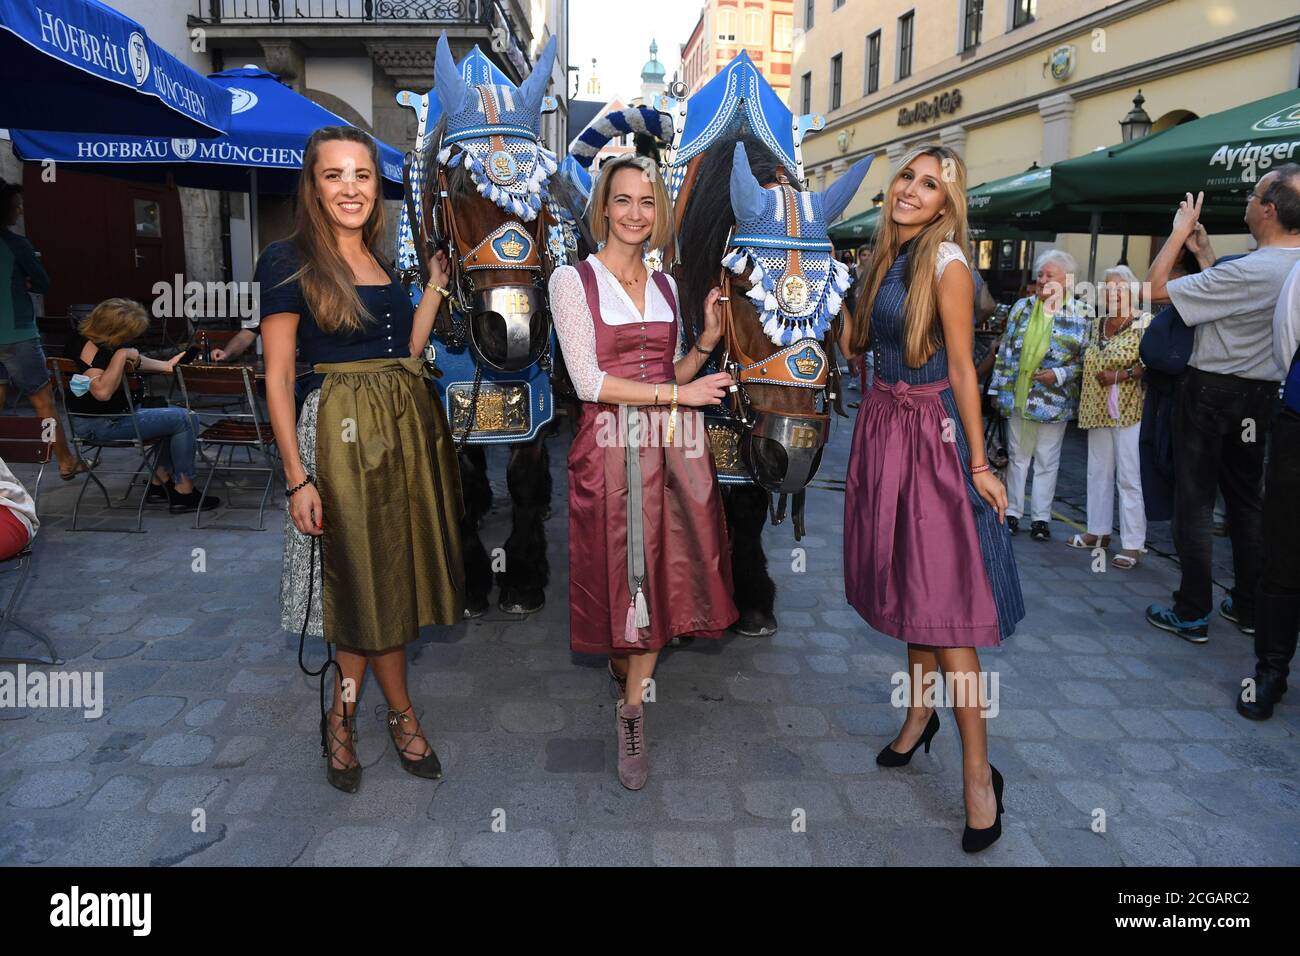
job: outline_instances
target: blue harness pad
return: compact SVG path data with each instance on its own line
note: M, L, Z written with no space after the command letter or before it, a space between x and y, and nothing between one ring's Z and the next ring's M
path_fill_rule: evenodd
M501 444L529 442L554 418L554 402L549 370L543 369L540 361L522 370L510 372L498 371L486 365L478 367L468 346L455 349L436 339L438 348L436 365L443 375L434 381L449 420L453 436L458 442L468 422L474 387L476 368L480 373L479 394L473 429L466 441L470 444ZM552 332L551 355L558 348Z

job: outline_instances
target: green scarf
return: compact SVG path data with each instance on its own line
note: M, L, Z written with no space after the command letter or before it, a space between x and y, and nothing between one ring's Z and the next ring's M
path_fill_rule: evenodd
M1036 297L1034 301L1033 310L1025 332L1019 357L1018 370L1015 393L1015 410L1023 415L1029 389L1043 359L1048 351L1052 326L1051 317L1043 307L1042 300Z

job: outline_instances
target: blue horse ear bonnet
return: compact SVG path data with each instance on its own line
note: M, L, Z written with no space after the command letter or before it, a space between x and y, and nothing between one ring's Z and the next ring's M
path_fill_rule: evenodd
M547 195L546 181L557 168L557 156L541 144L540 123L544 95L556 54L556 37L551 38L530 75L518 88L508 82L468 84L455 64L445 34L438 41L435 59L435 90L447 119L443 147L436 159L452 169L463 161L479 193L526 222L535 219ZM453 157L451 146L461 147Z
M851 283L848 269L834 257L826 228L843 212L857 190L871 162L871 156L859 161L824 192L800 191L784 184L763 188L752 174L743 144L736 143L730 186L732 205L737 224L722 264L739 275L752 266L750 297L760 313L765 333L774 344L786 346L802 339L824 337Z

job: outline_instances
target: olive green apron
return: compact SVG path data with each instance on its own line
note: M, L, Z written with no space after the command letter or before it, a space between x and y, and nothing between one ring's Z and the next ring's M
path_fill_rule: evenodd
M322 503L323 632L328 641L347 648L377 651L401 646L415 639L421 626L460 622L464 603L464 572L459 528L463 510L457 458L444 413L431 385L429 370L420 356L315 365L315 371L323 375L317 425L317 485Z

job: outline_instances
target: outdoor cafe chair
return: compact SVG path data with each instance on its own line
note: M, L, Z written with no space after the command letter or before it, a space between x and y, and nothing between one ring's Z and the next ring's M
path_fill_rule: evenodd
M124 375L120 386L126 398L127 413L66 415L68 434L79 458L87 459L91 468L85 472L74 507L71 531L118 531L130 529L112 528L78 528L79 508L92 481L99 487L110 510L115 510L107 490L98 474L130 474L130 480L121 500L126 502L130 497L137 478L144 475L137 511L135 533L143 532L143 517L150 477L156 469L165 438L160 437L144 438L141 434L132 390L140 387L141 381L137 374ZM115 440L94 440L85 436L77 423L78 418L109 419L129 416L133 425L134 437ZM56 391L61 397L64 408L68 408L68 381L79 369L72 359L52 359L47 360L56 382ZM136 466L133 472L104 469L103 452L109 449L129 449L137 453Z
M200 455L210 467L201 492L205 497L217 472L247 473L266 476L259 505L257 530L264 530L264 514L268 497L275 478L278 453L272 428L261 412L256 393L254 372L250 367L238 365L178 365L174 368L186 408L199 417L200 423L197 445ZM238 401L238 411L222 414L200 404L198 400L214 397ZM235 462L235 452L243 448L248 464ZM195 528L201 527L202 513L201 509L195 513ZM207 452L213 449L214 457L209 461ZM229 486L223 479L229 500Z
M65 662L50 638L18 617L16 611L34 562L33 541L13 557L0 562L0 575L16 574L9 597L0 616L0 662L60 665ZM0 415L0 458L10 464L27 464L39 466L32 497L38 509L42 478L47 467L54 458L54 436L46 421L34 416ZM13 630L24 632L45 646L48 652L48 660L35 657L14 656L3 652L4 637Z

